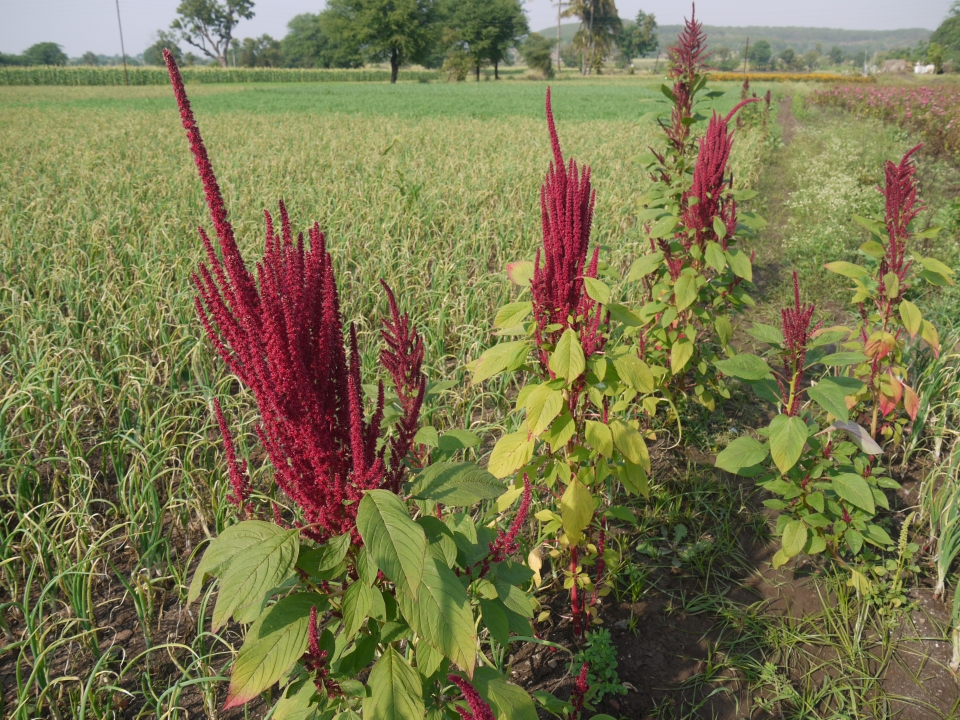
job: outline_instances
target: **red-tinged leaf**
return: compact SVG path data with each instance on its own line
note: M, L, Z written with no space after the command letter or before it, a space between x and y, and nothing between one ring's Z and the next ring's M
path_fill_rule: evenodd
M890 385L892 392L891 396L895 403L898 405L903 395L903 383L894 375L892 371L888 370L888 376Z
M919 398L916 392L910 387L906 385L903 385L903 394L904 406L912 422L915 421L919 410Z
M896 409L897 403L886 395L881 393L879 399L879 403L882 416L887 416Z
M530 261L519 261L507 264L507 276L510 281L516 285L524 287L530 285L534 271L534 263Z
M896 342L894 336L889 333L883 332L877 332L868 339L865 348L865 352L868 357L882 359L888 355L893 349Z

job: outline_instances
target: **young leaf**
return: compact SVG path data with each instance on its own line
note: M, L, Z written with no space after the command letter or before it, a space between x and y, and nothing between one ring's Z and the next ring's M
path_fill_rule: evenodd
M532 304L529 300L525 302L516 302L508 304L501 308L497 313L494 324L495 328L511 328L520 324L532 311Z
M633 282L639 280L655 271L659 267L663 260L663 255L661 251L646 254L635 260L630 269L627 278L628 282Z
M563 495L560 502L561 515L563 522L563 528L571 545L575 545L579 543L583 530L590 525L594 512L594 504L593 499L589 491L578 479L574 478L568 486Z
M726 375L748 381L758 381L772 376L770 369L765 361L755 355L747 353L735 356L715 363L716 367Z
M857 507L871 514L875 513L875 504L868 482L862 477L854 473L844 473L832 478L832 486L839 496Z
M613 437L610 429L606 424L597 421L587 420L585 428L585 436L587 443L605 457L611 458L613 450Z
M357 516L357 528L365 545L373 557L378 568L403 592L415 599L422 582L427 553L425 535L422 528L411 519L405 506L397 495L386 490L373 490L366 493L359 505Z
M697 276L692 274L685 273L678 278L674 286L674 291L677 310L682 311L691 305L696 301L698 295Z
M525 429L518 432L505 435L500 438L494 448L488 464L488 470L497 478L505 478L528 463L532 457L535 441L529 438Z
M371 671L368 681L370 695L363 699L363 720L422 720L426 711L422 697L423 693L421 677L392 646L388 646Z
M487 471L472 463L465 462L459 463L441 462L432 464L421 472L413 486L412 491L414 498L422 500L432 500L450 506L463 506L472 505L484 499L495 499L504 492L504 484Z
M649 366L633 354L625 354L614 358L613 363L616 370L621 379L634 389L645 394L653 393L655 389L655 380Z
M473 374L473 384L477 384L506 370L522 360L529 350L529 344L525 341L512 341L498 344L484 352L472 366Z
M554 351L550 356L549 367L557 376L565 378L568 382L572 382L584 372L586 366L584 354L576 332L571 328L566 328L561 336Z
M737 473L742 469L755 466L762 462L769 454L769 448L752 437L746 436L741 436L732 441L717 457L715 463L717 467L732 473Z
M782 414L776 416L770 426L770 450L774 461L781 473L785 474L794 466L801 456L807 437L807 428L804 422L799 418Z
M639 432L628 424L619 419L613 419L609 424L615 446L623 455L626 459L635 464L642 466L646 472L650 472L650 458L646 444Z
M609 304L611 292L609 286L597 279L588 277L583 277L586 292L589 297L595 301L604 305Z
M902 300L899 307L899 314L911 338L915 339L921 328L922 318L921 312L917 306L908 300Z
M671 373L676 376L682 372L692 357L694 352L694 345L689 339L685 338L676 342L671 349Z
M534 271L534 263L530 261L516 261L518 262L508 263L506 272L509 280L514 284L522 287L529 286L533 277Z

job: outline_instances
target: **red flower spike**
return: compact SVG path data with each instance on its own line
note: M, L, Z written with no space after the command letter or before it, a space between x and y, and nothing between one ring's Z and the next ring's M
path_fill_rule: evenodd
M531 483L526 472L523 479L524 485L521 503L516 515L509 529L505 534L501 528L495 541L491 542L489 546L489 563L497 563L503 561L507 556L515 552L518 547L517 538L528 518L532 497Z
M336 283L324 236L316 223L308 232L308 245L301 234L294 240L286 207L280 202L280 233L267 212L265 253L256 266L257 282L253 279L237 247L213 170L195 121L175 61L167 51L165 58L182 118L205 190L222 257L221 261L208 236L200 229L207 256L192 279L198 291L195 306L209 339L228 367L253 394L262 418L256 430L274 468L275 482L302 510L304 535L318 541L350 531L359 543L355 525L357 507L367 489L398 487L403 463L419 414L425 380L422 375L422 343L406 316L401 317L391 294L392 319L385 326L388 348L382 359L394 378L405 414L389 459L385 462L386 445L380 445L384 400L382 384L371 420L365 420L357 339L353 326L345 336L350 348L348 357ZM242 484L238 467L230 473L235 495Z
M792 387L798 388L803 371L808 345L813 334L821 325L811 329L810 325L815 308L813 304L802 306L800 298L800 291L797 273L793 272L793 278L795 307L783 309L781 312L784 341L783 360L785 377L793 379ZM795 415L799 408L800 393L796 391L791 406L785 409L787 414L791 416ZM781 382L781 392L786 392Z
M569 716L569 720L580 720L588 691L590 686L587 680L589 665L585 662L582 666L571 695L571 703L573 707Z
M578 329L584 353L588 357L603 346L599 331L602 308L586 294L583 277L597 277L599 249L595 247L589 264L587 258L595 197L590 180L590 168L581 169L572 158L565 167L552 113L550 87L546 99L546 115L554 159L550 167L540 193L542 220L543 246L537 253L531 289L538 344L556 339L558 332L544 338L546 326L553 324Z
M885 198L885 223L888 231L889 241L885 257L887 271L896 273L902 281L909 265L905 266L906 254L906 242L910 235L908 225L924 208L917 205L917 194L916 167L911 158L923 145L919 144L906 153L898 165L888 160L885 165L885 186L881 191Z
M670 124L665 130L668 139L680 155L685 152L690 133L690 126L682 122L693 115L694 89L698 77L705 68L705 62L709 55L707 51L707 39L701 24L695 19L695 4L693 4L690 20L685 18L684 28L679 35L677 44L668 48L667 52L670 63L669 77L676 79L672 91L675 101Z
M458 707L457 709L460 715L463 720L495 720L494 715L489 705L483 699L472 685L465 679L456 675L448 675L448 681L456 685L462 692L470 710Z
M214 398L214 412L224 443L230 481L233 492L233 496L228 496L229 501L246 514L250 511L248 503L251 492L251 486L247 470L247 465L246 461L237 462L232 436L223 414L219 401Z

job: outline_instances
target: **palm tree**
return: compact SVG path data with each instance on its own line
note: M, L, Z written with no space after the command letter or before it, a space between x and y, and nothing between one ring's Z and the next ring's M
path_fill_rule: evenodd
M614 0L572 0L563 14L568 17L575 16L582 21L573 41L574 48L581 54L581 74L586 75L591 73L596 64L611 52L616 37L623 27Z

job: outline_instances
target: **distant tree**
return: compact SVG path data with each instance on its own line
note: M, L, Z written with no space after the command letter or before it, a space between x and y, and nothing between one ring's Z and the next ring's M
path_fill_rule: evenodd
M80 64L84 65L97 66L99 65L99 59L97 55L91 51L87 51L81 56Z
M143 54L143 64L161 66L164 64L163 53L163 49L169 49L179 65L183 62L183 53L176 41L176 36L172 33L160 29L157 33L157 38L156 42L146 49Z
M530 33L520 47L520 53L529 68L540 72L548 79L554 76L554 72L552 54L557 40L547 38L538 33Z
M288 32L281 42L284 64L291 67L342 68L356 68L363 66L363 58L357 43L345 44L341 41L347 33L334 26L343 20L337 15L325 12L318 14L301 14L294 17L288 24Z
M574 37L573 44L581 57L581 74L586 75L602 65L602 60L610 54L622 29L622 22L618 14L614 0L571 0L568 7L563 14L567 16L574 16L580 19L580 27Z
M818 57L822 55L822 47L821 43L818 42L815 47L815 52Z
M196 48L223 67L227 66L227 52L230 47L234 29L241 19L249 19L253 17L254 0L181 0L177 10L178 17L171 23L171 28L178 33L179 39Z
M757 40L750 48L748 58L753 66L758 69L763 69L767 67L772 57L772 50L769 42L765 40Z
M505 58L510 48L517 45L519 38L530 32L520 0L457 0L447 6L449 12L445 14L444 23L447 27L444 36L451 48L456 48L457 53L448 52L448 58L462 55L470 60L470 65L479 81L481 66L488 62L494 65L497 80L499 65Z
M338 31L337 41L345 45L358 47L366 57L375 62L389 62L391 67L391 83L395 83L401 66L407 63L414 63L427 58L433 49L438 32L434 22L436 11L436 0L328 0L327 12L341 21L331 25Z
M0 66L15 66L27 64L25 58L21 55L8 54L0 53Z
M730 48L725 46L721 46L714 50L712 60L720 70L729 72L735 69L739 65L739 61Z
M809 51L802 56L801 61L803 67L810 71L817 70L819 63L819 53L815 51Z
M67 64L68 59L66 55L62 50L60 45L52 42L35 43L22 54L26 64L31 65L58 65L62 66Z
M793 48L787 47L779 53L779 58L787 70L788 69L794 69L797 58L796 52Z
M236 65L243 67L280 67L284 64L281 49L281 43L266 33L258 38L245 38L241 41L233 40L230 52L230 60L235 61Z
M654 13L648 14L641 10L637 14L635 25L628 30L621 32L618 38L618 45L629 61L636 57L643 57L657 51L659 44L657 33L657 24Z
M844 51L840 47L835 45L831 49L828 54L831 61L834 65L838 65L842 63L844 59Z
M853 59L853 63L856 67L860 67L866 62L867 56L867 52L864 50L860 50L854 55Z
M927 48L926 55L926 60L928 64L933 64L935 68L935 74L943 74L944 54L942 46L936 42L930 42Z
M931 44L935 42L942 48L944 56L955 60L960 59L960 13L960 0L951 7L951 15L938 27L930 38Z
M494 79L499 79L498 72L500 64L507 61L511 49L518 48L522 38L530 32L527 18L521 0L489 0L488 7L492 37L489 47L488 59L494 66Z

